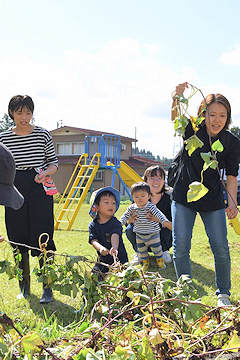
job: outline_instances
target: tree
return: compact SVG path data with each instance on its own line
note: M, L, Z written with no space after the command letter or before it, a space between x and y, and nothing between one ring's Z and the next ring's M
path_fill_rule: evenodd
M14 120L11 119L10 116L5 113L3 117L2 116L2 121L0 121L0 132L2 132L10 128L15 126L15 124Z
M232 133L240 139L240 128L238 127L232 127L230 130Z
M11 119L9 115L5 113L4 114L3 118L2 116L2 121L0 121L0 132L2 132L11 128L15 126L15 123L13 119ZM33 117L30 122L31 124L35 124L35 118Z

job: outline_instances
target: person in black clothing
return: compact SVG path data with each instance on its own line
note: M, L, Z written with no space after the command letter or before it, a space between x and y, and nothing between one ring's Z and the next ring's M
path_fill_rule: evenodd
M16 210L20 208L23 204L24 200L23 196L19 192L14 185L14 180L16 171L15 167L15 163L13 155L7 147L0 143L0 205L8 206ZM4 242L4 237L0 234L0 242Z
M198 115L205 118L195 135L202 141L203 146L197 149L189 156L185 147L183 159L184 164L173 189L172 213L173 229L173 261L178 279L183 273L192 276L190 257L189 256L191 245L192 232L197 212L199 213L203 221L212 251L214 256L215 266L215 271L218 300L218 306L224 306L231 305L230 300L230 289L231 285L230 266L230 257L227 236L227 232L224 201L222 187L218 171L209 167L202 173L204 162L201 153L211 153L210 136L212 144L218 139L223 146L223 152L216 152L216 156L219 169L225 169L227 177L228 205L226 209L226 213L229 219L236 217L238 212L237 205L237 177L239 165L240 151L240 142L238 138L228 131L229 126L231 122L231 107L227 99L222 94L210 94L202 102L198 110ZM189 185L194 182L201 182L208 190L205 195L197 200L189 202L187 195L189 189ZM186 82L177 86L173 94L172 115L173 121L177 114L178 98L188 86ZM184 141L190 138L194 133L191 121L189 121L183 137Z
M93 193L90 201L91 205L89 214L94 218L89 225L89 243L97 250L98 256L98 260L93 269L93 272L95 272L99 275L99 279L102 279L104 274L108 272L109 268L101 263L113 266L114 258L118 258L121 264L128 263L128 257L122 238L122 226L119 220L114 215L118 209L120 204L120 194L115 188L108 186L100 189Z

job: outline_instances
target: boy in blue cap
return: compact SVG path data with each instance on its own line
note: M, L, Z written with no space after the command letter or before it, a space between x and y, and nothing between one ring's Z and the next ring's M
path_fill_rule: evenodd
M89 243L98 251L98 261L92 270L99 273L108 273L108 267L101 264L99 262L111 265L114 263L114 257L118 258L121 264L128 262L128 257L122 238L122 228L121 224L114 215L118 209L120 204L120 195L118 191L112 187L107 187L101 188L93 193L90 201L91 205L89 214L95 219L89 224Z

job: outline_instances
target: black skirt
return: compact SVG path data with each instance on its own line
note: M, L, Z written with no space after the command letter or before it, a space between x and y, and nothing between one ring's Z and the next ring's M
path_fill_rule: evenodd
M17 243L39 248L39 238L41 234L45 233L49 234L49 238L46 249L55 251L56 249L53 239L54 226L53 203L53 197L46 194L45 190L43 188L42 184L39 184L34 181L36 174L35 170L16 171L15 183L14 183L17 188L24 197L24 204L18 211L8 207L5 207L5 218L7 233L9 240ZM17 246L22 254L30 250L26 247L17 245ZM31 250L32 257L40 255L39 250ZM42 236L41 241L43 243L47 241L47 236ZM15 248L16 248L16 245L11 245Z

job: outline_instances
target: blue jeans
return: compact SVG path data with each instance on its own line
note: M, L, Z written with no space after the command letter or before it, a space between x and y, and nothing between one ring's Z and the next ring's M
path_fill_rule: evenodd
M203 221L205 228L214 257L215 267L215 276L217 288L216 294L226 294L230 295L231 280L230 269L230 257L227 237L226 218L224 209L208 212L201 212L199 213ZM192 232L197 212L198 211L193 210L174 201L172 203L173 242L173 260L177 277L178 278L183 274L189 274L192 278L190 255Z

